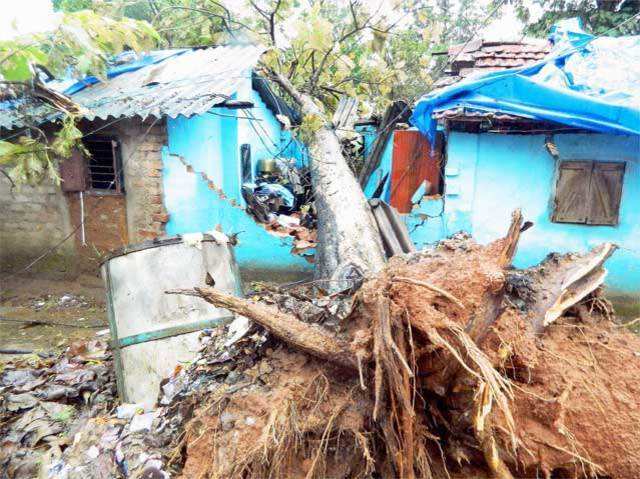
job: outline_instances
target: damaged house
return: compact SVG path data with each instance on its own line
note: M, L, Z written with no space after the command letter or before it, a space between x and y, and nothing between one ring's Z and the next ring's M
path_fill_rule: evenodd
M497 238L514 208L520 208L533 227L523 236L514 264L521 268L539 263L550 252L585 251L597 244L611 240L620 247L610 261L606 281L610 298L616 299L619 315L635 313L640 302L640 131L640 37L594 38L567 22L556 27L549 43L536 41L500 42L477 41L449 49L450 66L433 91L416 103L411 120L412 128L395 131L364 186L369 197L378 195L402 211L413 241L420 248L463 230L485 243Z
M108 70L106 80L90 77L79 80L48 80L47 87L63 93L81 108L80 124L85 152L77 150L72 157L60 162L61 186L48 183L14 189L6 177L0 177L0 204L4 219L0 226L1 262L3 270L19 270L50 249L49 255L33 264L31 270L75 274L79 266L93 272L105 253L124 246L161 237L218 230L237 240L236 255L239 265L247 274L271 271L303 272L313 267L303 254L314 249L313 224L305 228L299 211L304 194L300 171L305 162L304 149L292 136L287 127L300 123L299 115L273 91L266 80L254 71L263 49L254 45L236 45L156 51L140 56L128 51L117 57ZM0 131L3 138L24 134L27 121L53 132L58 115L45 105L36 106L26 114L17 105L5 102L0 113ZM302 242L294 236L296 231L301 232Z

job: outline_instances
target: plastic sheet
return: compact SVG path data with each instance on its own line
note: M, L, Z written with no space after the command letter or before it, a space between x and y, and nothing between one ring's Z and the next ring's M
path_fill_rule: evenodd
M110 79L118 76L122 74L137 70L148 65L158 63L176 55L181 55L189 49L177 49L175 50L163 50L153 51L141 56L138 58L132 55L130 51L125 52L115 57L114 60L117 64L109 67L106 73L106 77ZM90 75L69 84L67 80L60 83L60 88L55 89L61 90L65 95L70 96L84 89L89 86L100 82L101 80L97 77ZM47 86L55 88L55 84L55 81Z
M481 112L512 114L526 118L556 122L565 125L605 133L630 134L640 134L640 36L618 37L595 37L584 32L575 18L557 23L550 32L550 40L555 44L552 52L542 61L532 66L495 72L478 78L467 79L459 83L427 94L416 103L410 122L433 141L437 123L432 117L433 113L458 107Z

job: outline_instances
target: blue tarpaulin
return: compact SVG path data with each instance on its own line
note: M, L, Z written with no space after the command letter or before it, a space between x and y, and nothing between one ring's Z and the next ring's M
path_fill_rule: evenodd
M594 37L584 32L576 19L562 21L553 27L550 38L555 47L543 61L531 66L495 72L478 78L466 79L456 84L427 94L416 103L410 122L431 139L435 137L436 123L432 116L434 112L457 108L462 108L475 111L505 113L531 119L544 120L603 133L632 134L640 135L640 36L614 37Z
M176 55L180 55L189 49L176 49L174 50L159 50L150 52L138 57L131 51L127 51L115 57L114 60L119 63L109 67L106 73L106 78L113 78L125 73L137 70L150 64L158 63ZM65 84L62 92L69 96L80 91L89 86L100 82L99 78L90 75L85 77L70 84Z

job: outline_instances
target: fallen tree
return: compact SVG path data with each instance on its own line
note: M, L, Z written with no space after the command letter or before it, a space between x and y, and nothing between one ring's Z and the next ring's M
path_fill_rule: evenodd
M362 280L365 275L377 273L384 265L385 257L379 232L364 193L345 159L339 139L323 111L310 95L302 93L283 75L272 71L269 76L275 81L295 100L305 117L317 119L317 129L313 131L308 145L316 211L318 215L318 244L316 258L316 277L330 281L328 289L336 290L345 289Z
M332 126L314 96L326 60L338 52L335 42L311 53L322 58L304 90L265 64L265 70L297 103L312 129L308 142L319 227L318 276L333 286L331 296L311 298L293 294L267 305L230 296L209 287L171 293L195 295L254 321L253 331L231 345L221 330L212 333L207 348L188 370L179 369L162 387L160 406L153 426L107 415L92 419L59 449L55 462L41 465L48 477L166 477L167 471L187 477L229 478L476 477L603 477L632 478L640 468L640 400L638 378L640 339L617 327L600 289L605 274L603 264L616 247L608 243L584 255L550 256L541 266L520 272L509 268L522 230L522 217L517 211L505 238L483 247L460 235L431 249L385 261L378 233L363 192L349 169ZM357 34L371 19L361 22L354 12L353 28L339 37ZM10 453L1 459L9 472L17 456ZM321 309L321 302L328 313L310 318L304 311ZM2 422L10 429L20 422L12 415ZM277 6L270 18L272 38Z
M634 371L640 364L640 339L614 325L600 289L604 261L615 247L607 243L585 255L550 256L541 266L521 272L508 268L520 234L521 216L516 212L508 236L483 248L466 237L444 241L435 249L392 260L384 270L365 283L353 299L353 310L335 329L308 323L291 311L234 298L207 287L183 293L199 295L212 304L245 315L278 338L255 364L241 373L250 382L238 391L213 395L186 427L183 474L187 477L461 477L633 477L640 468L640 437L636 434L640 423L640 399ZM554 322L543 320L554 314Z

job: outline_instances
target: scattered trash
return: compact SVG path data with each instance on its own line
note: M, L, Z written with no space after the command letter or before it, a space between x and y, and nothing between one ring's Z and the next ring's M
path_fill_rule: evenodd
M45 295L44 297L36 299L31 302L31 308L36 311L53 308L61 309L78 308L85 308L90 306L90 301L82 295L75 295L70 293L66 293L57 298L55 295Z
M243 337L250 329L251 324L249 320L242 316L237 316L235 320L229 325L229 336L225 346L229 346L237 341Z
M143 414L138 414L133 416L129 425L129 432L134 433L144 431L150 431L154 416L153 412Z
M116 409L116 417L119 419L131 419L134 415L139 414L143 414L145 410L143 404L120 404Z
M92 460L97 458L100 454L100 450L95 446L91 446L87 451L87 457Z
M73 343L61 356L43 359L34 355L4 362L0 369L0 436L2 440L0 451L0 477L17 478L29 478L38 477L38 471L42 463L60 455L60 449L68 443L71 431L81 427L89 418L108 413L114 403L116 388L110 354L105 343L97 341L86 343ZM87 448L87 454L95 459L95 449Z

